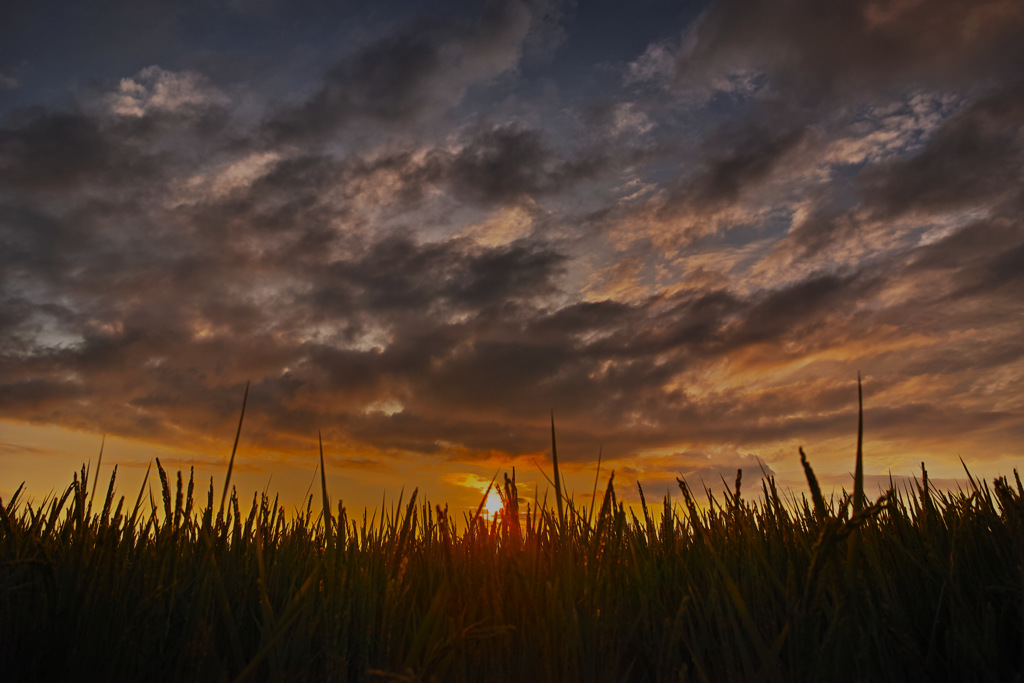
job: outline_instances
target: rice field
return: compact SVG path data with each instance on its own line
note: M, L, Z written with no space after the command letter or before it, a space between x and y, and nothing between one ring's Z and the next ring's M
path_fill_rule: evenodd
M695 491L680 479L677 500L646 501L637 515L622 503L613 474L589 508L558 492L552 505L522 506L513 472L495 481L504 505L497 516L453 512L412 495L387 511L353 514L329 495L321 468L321 492L295 515L264 493L243 500L226 480L221 495L155 463L152 483L127 499L116 494L116 467L103 488L84 466L64 492L32 505L20 490L0 506L0 667L4 680L368 681L1020 681L1024 672L1024 489L1018 476L989 483L969 477L969 487L952 493L931 489L924 469L915 491L891 489L872 501L864 495L859 452L853 492L825 499L801 450L810 495L780 492L771 476L756 483L756 495L745 495L746 480L720 491ZM553 437L554 483L560 482Z

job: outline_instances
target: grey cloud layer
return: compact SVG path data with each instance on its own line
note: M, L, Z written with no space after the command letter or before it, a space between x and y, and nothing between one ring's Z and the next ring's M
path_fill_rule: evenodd
M63 107L51 104L5 112L0 129L0 412L3 417L186 443L198 440L233 415L246 380L253 380L251 425L265 444L285 446L320 430L353 448L457 457L496 451L519 455L544 448L546 411L557 409L568 459L678 451L680 465L712 476L740 465L752 473L748 450L850 434L856 369L864 369L873 398L867 414L878 438L934 444L953 436L990 438L993 458L1024 432L1023 222L1024 107L1010 62L1019 56L1020 16L1010 3L932 3L939 17L976 22L976 35L919 19L921 3L831 6L794 2L776 18L765 2L713 3L676 64L679 77L712 79L720 69L763 64L770 84L746 93L720 93L680 114L679 90L644 91L622 111L652 113L610 136L607 121L597 133L555 86L528 108L509 95L487 112L458 112L501 78L514 83L531 40L556 40L539 4L500 3L450 24L418 19L340 59L310 93L256 117L201 78L154 70ZM886 115L922 89L938 87L949 59L960 60L945 86L958 94L955 112L924 111L936 121L924 133L886 133L858 112ZM886 153L834 159L829 150L851 136ZM592 296L597 272L618 273L621 295ZM829 101L826 107L780 95L792 83ZM701 452L745 453L727 462L700 463ZM627 100L638 92L629 85L612 96ZM981 83L967 87L961 69Z

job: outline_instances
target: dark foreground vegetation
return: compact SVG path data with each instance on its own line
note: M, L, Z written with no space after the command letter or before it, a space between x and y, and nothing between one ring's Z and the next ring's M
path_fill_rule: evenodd
M825 501L804 459L811 496L780 495L771 477L761 482L757 496L742 498L740 478L719 494L705 489L698 500L682 480L680 504L652 503L635 515L618 500L610 477L601 503L589 509L562 498L539 508L521 507L513 476L498 485L506 507L496 519L453 513L411 497L387 513L350 518L341 503L331 507L325 483L316 503L289 517L276 501L258 495L249 506L235 496L194 493L192 478L171 480L157 462L161 497L116 498L113 475L106 495L97 497L86 468L64 493L33 507L18 494L0 505L0 667L4 680L559 681L1018 681L1024 655L1024 488L1019 480L977 481L957 493L930 491L925 471L915 490L892 490L870 502L857 475L853 493Z

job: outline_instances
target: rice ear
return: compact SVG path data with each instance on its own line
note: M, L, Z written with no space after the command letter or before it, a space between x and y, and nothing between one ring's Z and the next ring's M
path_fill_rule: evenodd
M800 458L808 483L814 505L815 515L819 522L824 521L827 515L827 512L819 484L812 468L801 445L799 449Z

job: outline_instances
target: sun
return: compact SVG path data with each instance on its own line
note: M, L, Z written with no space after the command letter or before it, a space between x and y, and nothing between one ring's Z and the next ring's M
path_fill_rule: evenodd
M496 489L492 488L488 494L484 504L483 510L485 511L488 517L494 517L502 508L502 502L499 494Z

